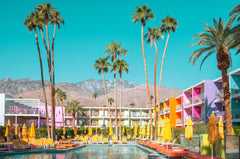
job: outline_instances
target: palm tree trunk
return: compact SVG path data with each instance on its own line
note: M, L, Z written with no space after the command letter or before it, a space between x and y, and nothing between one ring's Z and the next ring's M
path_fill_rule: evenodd
M55 102L56 104L55 99L56 99L55 96L55 74L54 59L54 46L56 31L56 26L57 26L55 22L55 24L54 31L52 43L52 68L53 82L53 96L54 102L53 100L54 104L55 107Z
M36 28L34 28L36 40L36 42L38 49L39 58L40 64L41 74L41 78L43 90L43 93L45 105L46 114L48 113L47 102L45 87L44 78L43 72L43 68L41 56L39 44L38 40L38 36L37 33ZM48 138L49 136L50 138L49 126L48 124ZM48 115L47 118L48 120ZM48 123L48 121L46 122Z
M72 127L73 125L73 130L75 130L75 113L72 114L73 118L73 124Z
M145 70L146 81L147 89L149 105L150 118L151 132L150 138L152 141L152 114L151 103L150 94L148 82L147 70L146 63L144 48L143 32L143 30L144 26L142 24L141 28L142 26L141 31L142 46L143 57Z
M50 66L49 72L50 82L50 86L51 102L51 136L53 139L54 142L55 140L55 109L54 102L53 89L52 76L52 72L51 65ZM51 64L51 54L50 49L49 36L48 27L48 23L46 23L46 28L47 38L48 46L49 60L50 62L49 63Z
M117 137L118 135L118 131L117 127L118 129L117 116L117 97L116 82L116 70L114 70L114 86L115 100L115 129L116 133L115 131L116 135ZM116 54L114 51L114 62L116 62Z
M45 92L45 97L43 98L46 98L45 106L46 112L46 118L47 128L48 134L48 138L50 138L50 134L49 121L48 110L47 105L47 101L46 94ZM48 54L47 47L43 32L43 31L44 30L40 29L41 34L43 39L46 50L47 56ZM45 91L45 86L43 88ZM47 59L48 61L48 58Z
M162 74L162 73L164 61L165 55L166 50L168 43L170 33L168 30L168 34L165 46L163 54L161 67L160 76L159 87L158 102L158 114L160 114L160 103L161 89ZM160 118L159 116L158 122L160 122Z
M112 123L111 116L110 109L108 101L108 97L106 85L105 81L104 72L102 68L102 73L103 77L104 87L106 98L107 105L109 113L110 119L110 126Z
M62 117L63 123L63 127L65 127L65 122L64 115L65 113L63 107L64 109L63 104L63 100L61 100L62 112Z
M122 83L121 72L120 75L120 118L119 116L120 122L119 121L120 127L119 131L120 137L120 142L121 140L121 125L122 127L121 120L121 115L122 101Z
M154 38L153 41L155 47L156 53L155 58L154 73L154 99L155 113L155 133L154 131L155 137L155 141L157 137L157 131L156 127L158 123L156 122L158 121L157 118L157 101L156 86L156 75L157 63L157 59L158 55L156 43Z
M227 73L227 69L222 69L221 71L222 77L222 81L224 96L224 100L226 116L226 134L228 135L232 135L232 122L231 107L230 100L229 83L229 79Z

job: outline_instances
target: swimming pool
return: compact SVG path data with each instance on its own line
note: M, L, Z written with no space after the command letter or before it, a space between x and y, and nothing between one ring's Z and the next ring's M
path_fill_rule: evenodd
M88 146L76 149L71 151L60 153L53 153L23 154L7 156L4 156L3 159L80 159L78 158L85 159L91 159L89 158L96 159L147 159L149 153L135 146L123 145L114 145L110 146L96 145L90 145Z

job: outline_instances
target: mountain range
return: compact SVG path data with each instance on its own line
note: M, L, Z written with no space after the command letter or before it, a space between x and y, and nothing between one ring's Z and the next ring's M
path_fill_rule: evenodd
M81 104L85 106L96 107L101 107L106 105L106 97L104 92L104 88L103 81L99 80L91 79L75 83L69 83L65 82L56 84L56 88L62 89L67 94L68 98L65 103L70 100L74 99L80 101ZM14 96L18 98L20 97L25 98L35 98L43 100L43 96L42 89L41 80L23 79L14 80L9 78L4 79L0 80L0 93L5 93ZM148 107L148 101L147 94L146 85L139 85L129 81L123 81L122 103L122 107L129 107L131 103L135 103L136 107ZM174 88L170 88L162 87L161 92L161 100L171 97L177 96L181 94L182 90ZM112 81L106 80L107 90L108 94L108 98L114 98L114 82ZM45 80L45 83L47 94L48 103L50 103L50 95L49 82ZM118 97L117 101L119 106L119 97L120 93L119 90L119 86L120 82L117 80L117 95ZM150 94L154 95L153 91L153 87L154 86L150 85ZM97 93L99 95L96 99L92 97L93 93ZM152 102L155 100L153 98Z

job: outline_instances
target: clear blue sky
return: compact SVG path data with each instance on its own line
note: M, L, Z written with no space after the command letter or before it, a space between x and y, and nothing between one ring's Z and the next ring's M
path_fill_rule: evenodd
M184 89L205 79L214 79L220 76L220 72L217 68L216 56L214 55L206 61L201 71L199 71L199 61L194 67L188 62L190 54L197 48L189 48L188 45L192 43L192 36L201 31L203 27L200 22L205 22L212 25L212 19L220 17L227 19L230 11L233 7L239 4L239 0L203 0L199 1L187 0L174 0L170 1L150 0L105 0L101 1L97 0L85 1L74 0L74 1L59 0L55 1L50 1L60 12L66 23L56 34L55 52L56 82L68 82L72 83L90 79L102 79L102 76L97 73L93 68L94 62L98 57L103 57L106 46L113 40L119 43L123 43L123 47L128 50L128 55L125 57L130 66L129 70L129 74L124 74L122 79L127 80L140 84L146 84L141 46L140 24L133 25L130 15L135 11L136 7L145 4L152 9L156 17L154 21L147 22L147 27L145 27L145 34L148 27L159 26L161 19L168 15L178 18L179 26L176 32L170 35L169 43L166 54L163 75L163 86L173 88ZM30 0L21 1L15 0L13 1L3 1L0 7L1 22L0 29L1 34L0 39L0 53L1 59L0 66L1 70L0 75L0 79L5 78L11 78L15 79L26 78L30 78L36 80L40 80L40 70L37 51L34 34L29 32L23 24L25 17L31 12L36 5L46 2L41 0L36 1ZM150 84L153 84L153 72L155 52L154 48L145 44L146 56L149 80ZM157 81L159 81L160 64L166 38L166 35L164 40L160 40L157 44L159 52ZM240 55L237 56L233 55L233 70L240 67ZM45 54L41 37L39 38L42 54ZM113 74L107 74L105 79L113 80ZM48 80L46 62L45 64L45 79Z

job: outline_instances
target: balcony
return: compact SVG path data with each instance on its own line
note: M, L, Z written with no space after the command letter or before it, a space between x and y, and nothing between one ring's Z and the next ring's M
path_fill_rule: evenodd
M16 109L12 108L14 109L8 108L10 109L5 109L5 114L27 114L25 115L30 114L32 115L35 114L37 115L38 113L38 109L37 108L33 109ZM45 113L41 113L40 115L45 116L46 114Z
M188 106L192 104L192 97L190 97L188 98L183 101L183 105L186 106Z
M214 103L221 103L225 100L222 99L224 98L223 89L219 89L221 90L215 92L215 98Z
M181 119L176 119L176 125L182 124L183 123Z
M240 89L238 87L240 86L234 85L233 85L231 89L231 97L233 98L240 97Z
M232 121L235 122L239 122L240 120L240 109L233 109L232 112Z
M176 111L181 110L182 109L182 105L180 104L178 105L176 105Z
M205 94L201 93L200 94L193 96L193 103L197 103L204 102L204 95Z

